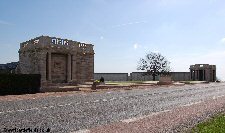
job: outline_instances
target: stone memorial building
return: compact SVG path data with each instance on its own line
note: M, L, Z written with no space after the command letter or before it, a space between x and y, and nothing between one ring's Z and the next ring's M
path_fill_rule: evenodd
M191 80L201 81L205 81L214 82L216 79L216 65L202 64L194 64L196 65L191 65L190 68L190 76Z
M88 81L93 81L94 77L94 54L93 45L70 40L53 37L45 36L40 36L20 44L19 55L19 64L17 70L18 73L27 74L41 74L41 78L42 84L55 83L82 83Z

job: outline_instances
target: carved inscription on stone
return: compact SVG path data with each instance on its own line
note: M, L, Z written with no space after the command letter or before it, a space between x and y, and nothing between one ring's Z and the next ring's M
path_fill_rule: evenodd
M67 64L66 66L67 62L67 56L63 54L52 54L52 61L51 65L52 69L52 82L55 82L62 83L66 82L67 72L66 74L67 70L67 66L66 68Z
M68 45L68 40L56 38L52 38L52 44L63 45Z

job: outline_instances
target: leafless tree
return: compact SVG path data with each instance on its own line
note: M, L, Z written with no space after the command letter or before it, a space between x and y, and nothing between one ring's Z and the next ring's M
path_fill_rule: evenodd
M137 70L144 70L147 72L144 74L152 75L153 77L153 81L155 81L155 77L158 75L168 75L171 70L169 65L170 63L166 58L159 53L150 52L149 54L146 54L145 58L141 58L139 62L138 63Z

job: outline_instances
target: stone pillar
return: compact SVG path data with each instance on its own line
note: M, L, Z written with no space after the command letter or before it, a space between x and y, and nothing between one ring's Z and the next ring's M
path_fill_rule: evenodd
M209 69L205 69L205 81L210 81L210 73Z
M212 80L212 70L210 69L208 69L209 75L209 79L208 77L209 80L207 81L211 82Z
M72 58L72 73L71 71L72 75L72 81L76 83L77 81L77 72L76 74L77 70L77 65L76 58L76 54L73 54L71 58Z
M195 81L199 80L198 79L198 72L199 71L195 70Z
M40 52L39 55L39 65L38 63L39 67L39 71L41 75L42 82L46 82L47 80L46 75L47 77L46 73L47 74L46 70L47 70L46 66L47 56L47 52Z
M197 73L196 80L199 81L199 70L196 70L196 75Z
M196 78L196 70L192 70L194 71L193 74L193 79L195 82Z
M71 80L71 54L68 54L67 61L67 82L70 82Z
M214 81L213 82L217 80L216 73L216 69L214 69Z
M48 81L51 81L52 80L51 75L51 52L48 52Z
M203 70L203 82L205 79L205 70Z

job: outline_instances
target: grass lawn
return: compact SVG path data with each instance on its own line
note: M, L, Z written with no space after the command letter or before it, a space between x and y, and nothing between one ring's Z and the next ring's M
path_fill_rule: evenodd
M193 128L191 132L193 133L197 132L198 133L225 133L225 114L222 114L218 115L207 121L199 124L195 127Z

